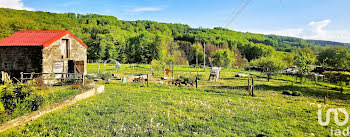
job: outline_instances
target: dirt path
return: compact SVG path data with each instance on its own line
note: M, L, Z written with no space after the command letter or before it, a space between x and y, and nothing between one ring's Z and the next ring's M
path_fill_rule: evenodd
M74 96L70 98L56 103L45 107L37 111L32 112L20 117L10 121L4 123L0 125L0 133L4 131L20 125L22 125L30 121L32 121L44 115L54 111L58 109L60 109L66 106L71 105L77 102L78 101L85 99L103 92L104 90L104 85L91 89L90 89L81 93L81 94Z

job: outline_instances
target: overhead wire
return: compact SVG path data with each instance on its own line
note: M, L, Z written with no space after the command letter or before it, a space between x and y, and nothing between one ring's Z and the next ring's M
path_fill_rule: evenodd
M223 25L223 28L225 26L234 15L237 11L238 13L238 9L240 8L234 8L234 9L231 14L227 17ZM240 4L238 6L242 5L245 0L241 0Z
M224 28L226 28L230 25L236 20L237 20L237 19L239 16L249 4L251 1L252 0L245 0L245 2L242 6L231 19L225 26Z

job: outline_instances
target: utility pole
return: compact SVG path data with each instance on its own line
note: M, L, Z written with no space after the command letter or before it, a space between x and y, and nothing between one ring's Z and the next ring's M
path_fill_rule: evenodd
M197 72L195 82L196 80L196 88L198 88L198 52L196 52L196 70Z
M172 62L172 81L174 81L174 76L173 78L174 74L173 76L174 72L174 62Z
M197 75L196 78L198 75L198 52L196 52L196 67Z
M205 62L206 64L205 51L206 43L204 43L203 54L204 52L204 58L203 56L204 60L204 73L205 71L205 67L206 69Z

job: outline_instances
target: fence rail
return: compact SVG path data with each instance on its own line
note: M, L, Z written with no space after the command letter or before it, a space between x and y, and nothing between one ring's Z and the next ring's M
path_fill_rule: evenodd
M29 80L33 80L34 79L42 76L42 79L45 80L58 80L62 82L62 81L69 80L81 80L84 85L84 73L27 73L21 72L21 75L20 80L23 84L23 81Z

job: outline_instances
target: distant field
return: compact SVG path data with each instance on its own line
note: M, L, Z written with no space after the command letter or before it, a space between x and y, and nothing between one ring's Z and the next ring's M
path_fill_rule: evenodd
M247 92L247 78L238 78L234 76L237 70L223 70L220 81L207 81L209 74L209 68L207 72L199 72L200 78L198 89L191 87L175 87L162 84L154 84L160 81L159 77L152 78L152 83L147 87L142 87L143 83L127 83L122 85L118 80L110 84L106 84L106 91L99 95L79 102L71 106L45 116L23 126L15 128L0 134L0 136L71 136L144 136L148 135L165 136L255 136L263 135L272 136L325 136L330 135L330 127L336 128L340 128L332 122L326 127L319 125L317 121L317 104L323 104L326 89L322 86L314 85L312 81L307 81L306 84L294 84L287 79L293 80L293 77L280 76L277 78L283 78L287 80L272 80L269 82L263 78L255 78L255 97L249 96ZM329 95L330 99L327 103L326 108L344 108L350 111L349 92L347 91L342 94L339 91L329 90ZM123 65L118 75L122 77L135 73L150 73L149 69L152 68L148 65L140 65L137 71L128 65ZM285 90L299 91L304 95L299 97L284 95L280 94ZM184 76L194 78L197 73L183 72L179 71L174 74L174 77ZM184 70L193 70L193 68L181 68Z

